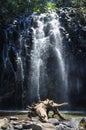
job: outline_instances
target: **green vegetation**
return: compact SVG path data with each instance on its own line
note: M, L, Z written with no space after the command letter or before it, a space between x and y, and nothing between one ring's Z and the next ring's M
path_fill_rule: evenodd
M29 6L30 6L28 1L26 0L22 1L24 0L0 0L0 24L3 24L5 22L9 23L12 19L19 16L24 14L25 13L29 11Z
M80 19L81 26L82 25L84 25L85 27L86 21L86 8L85 7L81 7L79 8L73 8L75 12L76 16L75 16L74 20L77 21Z
M57 9L56 4L48 2L47 1L45 8L47 13L49 9L51 11L56 11Z
M74 7L86 7L86 0L71 0L71 5Z
M71 20L68 24L68 27L71 28L73 22L74 23L79 22L81 25L85 26L86 24L86 8L85 7L81 7L79 8L72 8L75 15L71 17L73 18Z
M25 1L21 0L0 0L0 23L1 25L5 23L5 24L10 22L11 20L15 19L15 18L27 13L28 12L34 12L32 11L39 12L48 12L46 11L51 10L56 11L58 7L60 7L71 6L76 8L77 7L86 7L86 0L67 0L69 1L65 0L23 0Z
M68 6L66 7L70 6L75 7L80 7L84 6L85 8L86 4L86 0L58 0L58 6Z

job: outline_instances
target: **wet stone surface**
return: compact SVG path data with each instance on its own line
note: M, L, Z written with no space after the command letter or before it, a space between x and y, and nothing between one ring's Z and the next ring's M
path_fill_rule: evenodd
M85 126L86 128L85 124L86 122L83 123L81 118L73 118L67 121L60 121L55 118L49 118L49 121L47 123L43 123L39 121L39 120L35 118L31 120L30 119L24 120L19 120L18 118L10 117L9 119L7 118L0 119L0 130L84 130L86 129ZM83 120L85 120L84 118ZM81 121L81 125L80 123Z

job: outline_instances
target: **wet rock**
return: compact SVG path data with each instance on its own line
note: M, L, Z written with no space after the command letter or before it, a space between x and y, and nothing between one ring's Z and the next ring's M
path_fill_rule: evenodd
M69 15L70 17L74 17L75 15L75 14L72 10L71 13Z
M20 123L17 121L12 121L14 120L10 121L10 124L14 125L18 125Z
M31 128L31 124L27 123L23 123L23 129L30 129Z
M0 119L0 129L4 129L4 130L8 128L9 128L9 122L7 118L3 118L5 119Z
M13 121L20 119L17 117L12 116L11 115L10 120L15 120Z
M40 126L37 124L33 123L29 124L30 123L27 123L23 124L23 129L27 129L38 130L42 130L41 126Z
M27 129L38 130L56 130L56 128L54 127L55 126L49 123L41 123L33 122L35 123L27 124L29 123L25 124L27 123L23 124L23 129Z
M61 121L56 120L58 119L53 118L49 118L49 123L43 123L38 120L39 119L33 118L33 120L29 121L31 120L19 120L15 121L13 120L9 120L6 118L3 119L1 119L0 122L0 130L85 130L86 126L86 119L84 118L80 119L82 118L73 118L69 120Z
M49 118L48 122L54 125L59 125L60 123L57 119L53 118Z
M23 129L22 125L16 125L15 124L14 129L23 130Z
M61 11L60 14L61 17L64 18L66 17L66 15L64 11Z
M86 129L86 118L82 118L79 123L80 129Z
M32 130L42 130L42 127L40 125L36 124L32 124L31 123L30 128L32 128Z
M14 130L14 127L10 124L9 123L9 128L6 130Z
M33 122L41 122L38 120L40 119L36 117L32 117L31 121L28 121L26 122L31 122L32 121Z
M61 124L56 126L56 130L74 130L74 129L66 126L66 125Z
M75 119L72 119L66 124L72 128L78 129L79 127L79 121Z
M55 126L50 123L41 123L37 124L41 127L41 130L56 130ZM35 129L34 128L34 130L35 130Z
M69 38L69 34L67 32L66 36L67 40Z
M32 124L36 123L37 122L26 120L28 121L23 122L22 125L23 129L30 129Z
M85 33L86 31L86 26L83 26L82 29Z

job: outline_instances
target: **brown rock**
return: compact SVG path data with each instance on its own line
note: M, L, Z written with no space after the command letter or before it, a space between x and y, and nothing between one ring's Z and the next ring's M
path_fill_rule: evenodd
M11 115L10 120L14 120L15 121L19 119L18 117L12 116Z

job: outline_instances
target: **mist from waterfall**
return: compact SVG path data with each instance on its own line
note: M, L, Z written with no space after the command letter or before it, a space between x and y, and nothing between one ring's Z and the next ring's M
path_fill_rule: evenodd
M49 50L50 48L54 51L56 59L56 64L59 64L59 72L61 76L61 83L62 81L60 88L62 92L63 90L65 91L60 93L63 95L60 95L64 97L63 98L67 98L67 90L68 92L67 83L67 74L65 65L65 61L63 57L63 48L62 39L60 31L60 25L58 15L55 13L50 13L52 14L47 14L33 15L33 24L31 30L32 28L32 42L33 44L31 52L31 56L30 73L30 80L31 80L30 84L31 90L30 88L31 100L40 99L40 91L42 91L41 85L43 85L40 83L46 84L46 74L48 77L47 72L47 60L49 56ZM57 68L58 70L58 65ZM64 99L66 100L68 99ZM58 77L57 78L58 80Z

